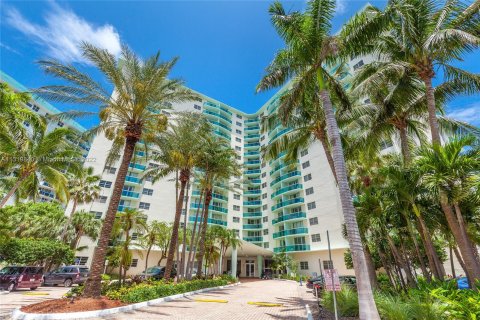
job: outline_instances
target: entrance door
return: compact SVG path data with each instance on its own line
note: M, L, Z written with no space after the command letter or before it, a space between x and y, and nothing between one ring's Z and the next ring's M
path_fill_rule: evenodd
M255 269L255 260L246 260L246 277L254 277L255 275L254 271Z

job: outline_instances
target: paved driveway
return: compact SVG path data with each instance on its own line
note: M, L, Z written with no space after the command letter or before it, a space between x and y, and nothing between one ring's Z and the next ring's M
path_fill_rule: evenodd
M233 320L253 320L276 319L295 320L306 319L306 311L305 304L314 305L315 299L309 290L295 282L275 280L257 280L259 281L248 282L221 290L211 291L207 293L192 296L164 303L157 306L151 306L127 313L117 314L101 318L110 320L159 319L195 320L204 319L220 320L224 319ZM268 307L248 304L248 302L265 302L283 305ZM199 299L213 299L227 300L229 303L204 302L194 301Z
M31 291L27 289L19 289L16 291L6 294L0 294L0 319L9 319L12 312L15 309L22 306L39 302L46 300L52 299L59 298L69 290L69 288L62 287L39 287L36 291ZM36 294L40 294L44 293L44 295L27 295L32 293Z

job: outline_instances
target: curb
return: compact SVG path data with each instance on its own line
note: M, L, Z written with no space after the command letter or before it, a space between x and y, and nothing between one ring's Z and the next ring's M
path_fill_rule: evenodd
M151 300L120 307L101 310L87 311L83 312L63 313L39 314L21 312L20 308L15 309L12 314L12 320L43 320L66 319L85 319L89 318L100 317L117 313L131 311L151 305L159 304L181 298L197 294L214 290L227 288L241 284L239 281L237 283L228 285L209 288L202 289L184 293Z

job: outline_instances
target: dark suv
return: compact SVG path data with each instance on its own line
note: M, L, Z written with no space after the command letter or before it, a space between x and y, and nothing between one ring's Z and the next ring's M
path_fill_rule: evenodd
M15 290L19 288L30 288L30 290L34 290L42 284L43 267L25 266L5 266L0 272L0 288L5 289L10 292Z
M72 284L76 284L81 285L85 282L88 277L89 273L89 269L87 267L74 265L70 266L61 267L53 271L49 272L44 275L44 285L55 285L62 284L66 287L72 286Z
M143 272L135 277L137 279L143 280L147 278L152 278L155 280L159 280L164 278L165 271L165 267L155 266L156 267L151 267L146 270L146 274ZM173 268L171 272L171 277L175 277L176 275L176 270Z

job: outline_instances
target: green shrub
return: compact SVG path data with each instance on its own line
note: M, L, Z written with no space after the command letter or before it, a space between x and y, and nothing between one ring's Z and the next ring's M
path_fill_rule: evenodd
M349 287L343 286L341 291L336 291L336 296L338 311L340 316L349 317L358 317L359 313L358 297L355 291ZM323 296L323 304L329 311L334 312L334 306L333 295L331 291L326 291Z
M404 301L398 296L383 295L379 294L380 295L376 295L375 299L377 307L382 319L387 320L409 320L413 319L412 314L412 309L409 303Z

